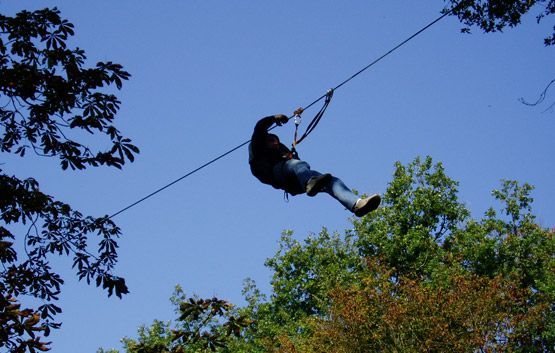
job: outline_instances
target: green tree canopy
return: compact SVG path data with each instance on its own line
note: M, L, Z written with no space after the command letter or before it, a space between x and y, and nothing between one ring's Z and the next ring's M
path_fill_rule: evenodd
M233 309L250 324L242 327L238 335L228 336L212 351L223 352L312 352L470 352L552 352L555 342L555 233L538 225L532 212L532 186L514 181L502 181L500 188L492 193L498 207L489 208L482 218L474 219L458 195L458 183L447 176L443 165L428 158L418 158L405 165L397 163L380 208L362 219L353 221L353 229L331 235L326 229L297 241L290 230L283 233L277 253L265 263L273 272L271 293L264 295L250 279L245 286L246 307ZM212 350L181 341L177 346L166 346L161 350L143 350L147 353L175 351L179 347L184 352L203 352ZM186 322L196 325L198 321L180 315L176 327L187 327ZM223 322L202 326L210 332L223 332ZM147 328L134 343L149 342L153 334L142 337ZM126 352L139 352L130 349L126 342ZM187 298L177 300L187 304Z

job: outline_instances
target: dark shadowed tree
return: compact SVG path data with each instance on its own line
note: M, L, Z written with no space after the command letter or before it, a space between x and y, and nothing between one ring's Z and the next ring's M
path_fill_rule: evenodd
M502 31L507 27L515 27L521 23L523 16L529 14L535 16L538 23L546 17L555 13L555 0L505 0L501 1L497 0L445 0L448 6L453 9L453 15L457 16L466 27L461 30L464 32L469 32L471 27L475 26L486 32L493 32ZM555 45L555 25L552 32L544 40L545 45Z
M501 32L508 27L511 28L520 25L523 17L528 16L534 16L538 24L548 16L555 14L555 0L448 0L444 0L447 4L449 9L452 9L452 14L456 17L466 26L460 30L468 34L472 27L477 27L487 33L494 32ZM519 100L524 104L534 106L541 104L545 99L547 94L555 79L551 79L537 99L528 100L523 98ZM552 32L547 34L544 40L545 47L555 45L555 25ZM555 105L555 103L549 103L550 104L544 111L552 110Z
M55 8L31 12L23 10L13 17L0 15L0 151L24 157L29 152L40 156L58 158L62 169L82 169L104 165L119 168L127 161L132 161L139 150L113 124L120 104L111 87L120 88L130 75L118 64L110 62L100 62L91 67L85 66L86 55L82 49L67 47L67 39L74 35L74 26L60 16L60 12ZM49 350L49 345L43 341L53 328L59 328L60 324L53 321L61 309L54 304L58 298L63 280L59 274L50 264L51 255L71 256L78 278L105 288L109 295L115 294L119 297L128 292L124 279L113 274L113 270L117 260L117 240L121 230L107 217L96 218L84 215L67 204L40 191L39 184L33 177L22 180L0 168L0 324L0 348L12 352L39 351ZM94 135L94 139L87 139L87 143L101 146L94 148L83 143L83 133ZM96 245L91 247L88 238L92 236ZM74 136L81 136L81 142Z
M188 298L178 285L171 299L178 317L175 323L155 320L153 324L147 328L143 326L139 328L137 339L126 338L122 339L125 353L180 353L193 352L197 353L222 351L229 352L228 346L232 340L242 340L244 332L251 324L251 320L244 315L237 312L233 305L226 301L214 297L209 299L202 299L195 296ZM99 349L97 353L118 353L120 350L113 349L109 350Z

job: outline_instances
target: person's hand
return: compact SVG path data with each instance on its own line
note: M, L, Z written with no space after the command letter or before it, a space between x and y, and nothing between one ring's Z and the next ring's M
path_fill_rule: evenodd
M289 121L288 117L282 114L279 114L274 116L275 117L275 121L277 125L281 126Z

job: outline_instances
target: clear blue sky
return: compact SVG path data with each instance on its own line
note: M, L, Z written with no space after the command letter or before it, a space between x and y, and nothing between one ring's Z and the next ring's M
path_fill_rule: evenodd
M118 125L142 150L136 162L119 171L100 167L82 172L62 172L53 160L2 158L3 169L20 177L35 176L44 190L90 215L110 214L250 138L254 123L262 116L278 113L290 114L299 106L306 105L438 16L444 1L224 1L100 1L0 1L1 13L13 14L19 10L55 6L77 27L73 44L86 50L91 65L99 60L120 62L133 76L119 95L122 102ZM460 22L448 17L337 92L321 125L300 148L301 155L317 170L337 174L351 187L366 193L383 192L392 177L394 161L409 162L415 157L429 155L445 164L447 175L460 182L460 196L477 218L494 202L489 192L500 185L499 179L515 179L535 185L535 211L542 226L555 226L554 111L543 112L555 98L555 89L550 92L544 105L530 108L519 103L520 96L533 101L554 76L555 48L544 48L543 40L553 23L537 25L532 14L522 24L501 34L459 34ZM52 335L54 353L95 352L98 347L119 348L122 336L134 336L138 325L175 318L168 299L176 283L182 285L186 293L220 297L242 305L242 280L251 276L268 293L270 274L262 263L276 252L281 230L292 229L300 240L324 226L335 232L350 228L349 213L327 195L295 197L285 204L282 193L260 183L249 174L246 147L115 218L124 234L120 241L118 273L126 278L131 292L122 300L107 297L100 289L77 282L66 259L56 261L66 280L61 300L63 328ZM293 125L274 130L287 142L291 141Z

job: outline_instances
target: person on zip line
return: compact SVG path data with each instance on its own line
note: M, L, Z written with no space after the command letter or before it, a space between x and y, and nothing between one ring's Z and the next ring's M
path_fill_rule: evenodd
M381 201L380 195L375 194L365 198L360 198L355 194L338 178L328 173L323 174L310 168L308 163L299 159L298 154L282 144L277 136L268 132L273 123L281 126L289 121L286 115L279 114L265 117L257 122L249 146L249 163L252 174L261 182L283 190L288 194L295 195L306 193L308 196L312 197L321 192L325 192L341 203L345 208L354 213L357 217L361 217L378 208Z

